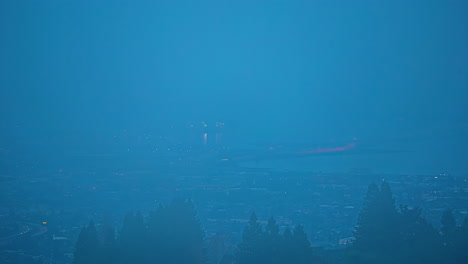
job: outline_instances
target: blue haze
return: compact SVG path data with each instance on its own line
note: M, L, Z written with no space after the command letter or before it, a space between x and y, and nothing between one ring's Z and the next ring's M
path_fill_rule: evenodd
M411 158L416 167L406 170L423 171L434 166L430 171L451 170L461 173L467 173L468 121L468 1L244 1L0 1L0 119L2 148L17 150L18 155L45 151L34 148L31 142L53 137L72 138L78 145L91 146L98 144L101 137L112 136L116 131L127 130L135 134L152 133L157 134L171 125L194 120L207 122L224 121L232 144L240 142L262 143L319 142L347 142L354 138L372 147L395 148L414 153ZM383 166L381 170L398 171L398 154L388 156L390 169Z

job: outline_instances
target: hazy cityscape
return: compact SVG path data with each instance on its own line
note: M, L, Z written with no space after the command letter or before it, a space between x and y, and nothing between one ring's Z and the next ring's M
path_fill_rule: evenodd
M468 3L463 1L342 1L259 1L55 1L0 1L0 251L0 264L263 264L316 264L465 263L468 255L468 48Z
M251 213L255 212L264 221L274 215L280 228L302 223L308 235L312 246L328 249L342 248L349 244L353 236L354 227L369 183L387 181L394 191L396 203L421 207L427 220L435 226L440 226L440 218L445 208L451 208L457 221L461 223L467 214L468 188L468 175L453 175L445 172L430 174L404 174L376 173L368 168L350 167L343 171L313 170L262 167L270 162L281 161L285 162L300 159L329 159L337 161L358 155L369 155L366 149L360 149L359 139L352 139L352 144L327 143L299 151L295 145L234 147L222 142L224 128L217 127L213 137L208 139L206 123L200 122L195 125L182 126L177 136L127 135L126 131L101 139L102 148L98 152L90 151L48 153L47 159L24 160L14 159L13 151L3 148L2 161L5 172L2 176L2 233L1 244L12 255L18 249L26 255L54 263L70 263L74 252L74 243L82 226L91 219L100 222L106 213L112 215L112 223L117 227L122 225L121 219L127 212L140 211L145 215L162 204L168 204L174 197L190 197L194 202L208 241L221 233L230 246L226 251L233 250ZM375 157L389 154L370 152Z

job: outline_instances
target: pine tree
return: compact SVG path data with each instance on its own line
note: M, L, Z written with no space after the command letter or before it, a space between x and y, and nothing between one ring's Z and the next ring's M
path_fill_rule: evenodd
M231 235L227 233L217 233L211 236L207 242L207 263L212 264L219 264L223 259L227 260L227 255L231 255L232 244L230 243Z
M268 263L274 264L276 263L280 263L280 256L279 252L281 244L281 237L279 233L279 228L274 218L270 217L268 221L268 223L265 229L264 240L265 254L265 258L268 259Z
M196 264L205 262L203 242L204 238L204 233L196 214L193 204L190 200L175 199L168 208L161 206L151 214L149 222L149 233L148 244L150 248L151 259L161 263L192 263Z
M279 235L279 228L274 217L270 217L268 221L267 225L265 229L265 234L268 238L273 239L278 239Z
M375 245L372 240L376 233L380 232L378 223L379 213L379 208L380 192L376 184L373 183L369 185L366 195L364 199L364 203L359 215L357 225L355 229L355 235L356 239L353 246L357 248L365 248L374 247Z
M356 239L351 248L351 255L357 263L391 263L396 261L395 251L398 246L399 237L398 222L398 213L395 207L391 191L388 183L384 181L381 186L380 190L375 184L371 184L368 189L365 199L363 207L359 215L358 222L355 231L355 235Z
M169 228L171 231L171 238L174 244L174 250L173 263L180 263L195 264L204 263L205 260L203 243L204 237L204 233L199 221L192 201L188 200L176 199L172 203L169 209L171 224Z
M445 256L444 263L455 263L456 250L455 245L455 241L457 229L456 221L453 215L452 210L446 209L443 213L441 219L441 234L443 246L443 255Z
M455 255L454 259L455 263L462 263L468 259L468 216L466 216L463 221L462 225L457 228L456 233L455 241L454 243Z
M258 223L256 214L252 213L248 224L245 228L242 237L242 242L238 246L238 251L236 255L236 263L241 264L248 264L265 263L263 251L264 233L260 224Z
M441 224L442 224L441 228L441 232L444 237L448 240L452 237L456 229L456 223L452 210L448 209L446 209L443 213L441 219Z
M90 221L87 227L82 228L77 242L75 248L74 260L74 264L95 264L99 263L99 247L98 234L93 221Z
M170 256L169 252L170 248L168 241L169 241L170 237L169 231L167 227L170 225L170 221L167 209L160 205L156 211L151 212L149 221L148 226L148 233L147 242L148 248L149 258L154 260L158 263L165 263L169 260Z
M110 215L105 213L104 218L104 222L102 227L101 236L101 254L100 263L105 264L114 264L117 260L117 246L115 236L115 231L111 223Z
M279 259L280 259L279 263L284 264L291 263L294 258L294 247L293 234L289 226L284 229L281 239L281 246L279 251L280 255Z
M400 224L399 231L401 240L396 242L399 246L398 251L395 251L400 257L399 263L406 263L410 264L417 263L439 263L443 261L440 259L441 249L440 237L437 231L426 220L422 215L420 208L409 208L406 206L400 206Z
M90 254L87 242L88 238L87 230L86 226L83 226L79 234L79 236L75 246L74 259L74 264L84 264L88 263L90 258Z
M395 203L392 192L389 185L386 181L383 181L380 189L379 212L378 210L379 217L380 233L380 247L385 251L384 254L394 257L394 252L399 247L400 235L398 223L399 221L399 215L395 205Z
M310 262L311 258L310 243L307 238L307 236L302 225L296 225L293 231L292 236L292 244L293 252L292 256L293 260L292 263L301 264L311 263Z
M120 261L122 264L139 263L143 263L146 258L145 241L146 243L146 229L144 221L142 216L139 212L136 214L130 213L126 215L122 229L120 235Z

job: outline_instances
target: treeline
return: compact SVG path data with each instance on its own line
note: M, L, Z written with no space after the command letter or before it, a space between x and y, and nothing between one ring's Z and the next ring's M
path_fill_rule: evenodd
M401 206L397 209L388 183L383 182L380 189L374 183L369 186L355 229L355 241L345 252L343 263L410 263L414 264L421 263L464 263L468 258L468 218L458 227L451 210L444 210L441 221L441 229L437 230L422 216L420 208L416 207Z
M287 228L281 234L277 224L272 216L269 220L264 230L258 222L255 213L253 213L248 224L245 228L242 237L242 242L238 245L238 249L234 256L234 263L244 264L253 263L258 263L285 264L292 263L299 264L312 263L313 257L309 241L302 225L296 225L293 229Z
M203 244L204 234L200 224L196 216L196 212L190 200L174 200L168 207L161 206L155 211L151 213L147 222L140 213L130 213L125 216L123 227L117 237L114 230L108 220L104 222L101 232L98 232L93 222L82 228L77 241L74 259L74 264L134 264L157 263L177 264L181 263L194 264L205 263Z
M346 264L389 263L465 263L468 258L468 217L458 226L451 210L444 211L441 221L441 227L438 231L422 216L420 208L404 206L396 207L389 185L384 181L380 187L372 183L369 187L359 216L354 235L355 239L348 248L336 250L323 250L312 248L301 224L291 228L287 227L281 232L274 218L270 218L264 228L259 222L254 212L243 232L241 241L234 252L228 252L223 259L214 261L206 256L203 230L198 220L192 203L187 200L175 200L167 207L162 206L152 212L146 222L141 213L129 214L125 217L123 226L118 237L107 219L98 233L93 222L83 228L76 244L74 264L113 263L119 264L136 263L191 263L252 264L267 263L271 264L340 263Z

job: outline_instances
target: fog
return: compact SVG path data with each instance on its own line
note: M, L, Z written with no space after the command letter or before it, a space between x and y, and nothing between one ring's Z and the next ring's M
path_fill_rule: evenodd
M231 232L236 249L222 254L233 256L234 263L251 263L235 254L243 249L241 236L243 225L232 226L219 219L247 219L254 211L263 222L271 216L287 219L280 228L302 224L313 247L338 250L340 238L358 236L353 232L369 184L389 182L394 192L396 209L402 204L422 207L425 218L438 229L443 209L451 209L460 229L466 213L466 198L457 191L467 189L468 152L468 3L464 1L295 1L67 1L50 0L46 1L0 1L0 173L2 177L0 203L3 230L11 230L9 223L39 223L55 210L63 210L61 225L39 237L59 237L58 229L64 231L72 246L60 246L60 255L74 251L80 227L92 219L99 228L104 211L113 215L113 226L120 230L126 212L141 210L146 220L159 202L169 211L187 205L175 198L192 199L205 233L204 243L216 232ZM342 205L355 207L346 222L338 212L333 219L336 227L320 226L329 214L306 218L304 210L322 210L329 200L340 203L344 191L326 184L356 186L351 192L354 200ZM72 257L54 258L33 246L36 240L21 250L47 263L87 263ZM267 203L269 195L251 193L259 190L268 192L295 193L293 198L277 198L278 205ZM10 244L6 231L0 237L0 250L18 250ZM238 196L219 198L210 188L229 193L248 190ZM85 196L85 200L54 202L68 195ZM334 228L345 230L338 236L320 237ZM338 263L326 253L316 253L326 263ZM3 257L0 262L19 263L25 260ZM297 205L312 197L318 198L310 205ZM272 182L265 183L259 175L267 175ZM73 214L81 216L73 220L66 218ZM253 263L271 263L257 258ZM288 183L274 180L294 178ZM352 263L369 263L355 258ZM446 176L443 183L433 180ZM175 264L188 261L171 259ZM130 193L146 192L137 197ZM45 184L29 186L36 181ZM235 206L243 202L243 210Z

